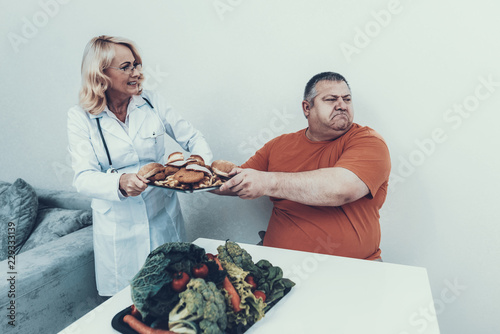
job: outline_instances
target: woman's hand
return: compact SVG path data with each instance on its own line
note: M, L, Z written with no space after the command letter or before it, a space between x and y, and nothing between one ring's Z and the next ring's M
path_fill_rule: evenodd
M129 196L137 196L141 194L147 187L147 183L150 181L144 178L144 177L134 173L125 173L120 176L119 184L119 188L123 195L128 197Z

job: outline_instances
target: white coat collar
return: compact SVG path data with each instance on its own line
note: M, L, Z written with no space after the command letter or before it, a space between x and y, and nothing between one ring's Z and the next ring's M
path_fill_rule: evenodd
M142 96L134 95L131 100L129 106L128 110L129 118L129 136L133 141L137 134L148 114L147 110L149 106Z
M129 133L127 134L117 121L108 115L110 111L107 105L102 112L96 115L89 114L90 119L99 118L101 127L104 133L108 133L132 144L134 139L144 120L147 114L144 109L144 104L148 107L146 102L140 95L133 95L127 108L127 111L129 119Z
M127 111L130 112L132 109L139 108L143 107L144 105L148 106L148 104L145 100L141 95L133 95L130 100L129 103ZM102 118L105 113L106 115L105 111L110 111L107 105L106 105L104 110L100 113L96 115L90 114L89 112L89 115L91 119L96 118Z

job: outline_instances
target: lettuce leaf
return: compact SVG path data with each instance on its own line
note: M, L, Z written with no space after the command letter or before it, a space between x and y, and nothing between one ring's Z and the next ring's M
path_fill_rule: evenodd
M158 247L149 254L143 266L131 281L131 292L133 302L143 317L147 321L154 318L167 318L170 311L179 301L178 293L172 290L171 283L176 272L183 271L190 274L193 266L203 261L205 253L204 249L188 242L171 242Z
M252 286L244 280L249 273L233 263L220 260L221 264L227 272L229 278L241 299L240 306L241 310L239 312L235 313L231 307L229 294L225 293L228 306L226 310L228 318L228 328L231 329L243 327L243 328L247 328L265 316L264 309L266 305L261 299L257 299L251 290Z

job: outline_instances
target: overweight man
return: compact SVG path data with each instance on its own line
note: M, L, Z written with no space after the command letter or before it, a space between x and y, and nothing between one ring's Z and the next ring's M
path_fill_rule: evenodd
M236 195L244 199L253 199L268 195L274 206L263 242L267 246L371 260L381 259L379 212L386 198L391 165L389 151L384 139L373 129L354 123L354 112L350 87L342 75L332 72L324 72L314 76L306 85L302 108L308 124L306 128L296 132L282 135L269 141L239 168L233 169L231 173L233 177L222 186L217 193L223 195Z

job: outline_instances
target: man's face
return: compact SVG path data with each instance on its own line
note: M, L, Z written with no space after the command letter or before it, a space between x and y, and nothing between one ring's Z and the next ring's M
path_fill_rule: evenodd
M330 140L335 139L349 130L353 122L354 113L351 98L351 93L346 83L342 81L332 81L324 80L317 83L315 87L318 94L314 99L312 108L307 101L303 101L303 110L309 124L308 137L313 140Z

